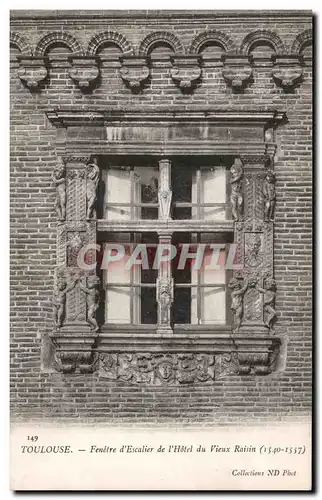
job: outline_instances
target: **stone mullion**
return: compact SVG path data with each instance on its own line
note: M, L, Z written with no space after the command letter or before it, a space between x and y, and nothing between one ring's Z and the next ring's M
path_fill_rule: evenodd
M158 253L160 261L158 265L158 276L156 285L157 293L158 315L158 322L157 333L172 333L171 318L171 307L173 300L173 282L171 264L171 258L165 261L161 259L163 252L170 252L172 237L171 232L158 231L159 239ZM172 196L171 185L171 162L167 159L163 159L159 161L159 188L158 192L159 206L159 220L171 220L170 212Z

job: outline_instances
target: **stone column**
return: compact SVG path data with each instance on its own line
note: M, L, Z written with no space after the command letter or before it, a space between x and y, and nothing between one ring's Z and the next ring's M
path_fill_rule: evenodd
M53 174L53 180L56 187L56 208L58 221L57 230L57 266L55 272L54 297L54 326L52 338L56 347L57 368L64 372L72 372L78 369L82 372L91 371L92 359L92 353L91 349L94 344L98 329L96 321L96 313L99 297L99 279L96 275L96 253L95 249L97 224L95 206L100 172L95 159L88 156L81 157L71 156L59 159L58 164ZM86 245L91 245L92 249L84 252ZM82 249L86 258L80 259Z
M159 232L159 242L158 253L159 259L158 272L158 276L156 285L157 289L158 315L158 324L157 333L172 333L171 320L171 307L173 300L173 282L171 270L171 233L167 232ZM172 195L171 184L171 162L167 159L163 159L159 161L159 190L158 194L159 202L159 220L171 220L170 212ZM162 259L163 256L169 255L169 258Z
M276 318L275 309L275 285L273 263L273 222L275 203L275 176L273 170L273 160L267 155L244 155L236 159L231 169L231 192L232 214L235 221L235 240L238 250L238 263L242 265L242 269L235 272L234 277L230 282L232 311L234 316L233 331L240 353L239 358L243 357L241 373L245 373L252 368L256 374L264 374L269 372L269 351L265 349L257 352L250 352L242 337L248 336L249 340L253 337L269 338L274 332L273 326Z

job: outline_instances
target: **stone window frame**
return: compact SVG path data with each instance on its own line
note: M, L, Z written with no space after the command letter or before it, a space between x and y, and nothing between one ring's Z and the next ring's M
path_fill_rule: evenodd
M276 321L275 304L275 287L273 257L273 240L275 193L274 187L274 205L267 200L267 174L274 178L274 157L276 150L276 127L286 121L286 113L273 110L258 111L214 110L205 109L190 111L182 109L171 112L156 108L146 114L136 110L121 111L87 110L47 110L47 117L58 129L56 151L61 160L60 167L65 184L67 202L65 219L58 222L57 266L55 271L54 302L60 294L68 297L62 301L73 313L58 327L54 328L51 337L56 349L57 368L64 373L90 373L100 370L107 371L112 378L124 380L123 368L129 360L129 372L142 373L142 357L152 363L151 369L155 375L161 356L164 378L158 373L157 380L167 383L170 376L164 365L170 362L171 374L175 372L174 383L178 383L187 370L182 364L182 357L188 356L193 366L193 382L212 382L221 373L266 375L274 371L274 362L280 341L272 323ZM169 156L186 154L234 156L241 162L243 173L242 189L246 213L239 219L215 222L216 232L232 232L239 247L238 260L244 264L243 271L234 272L232 293L243 290L241 311L234 309L234 320L229 328L213 328L206 333L190 332L178 333L169 329L166 321L155 334L134 333L122 328L113 332L98 331L93 320L99 299L98 280L94 271L81 273L66 262L66 242L79 233L82 244L94 241L99 231L123 231L126 225L122 221L116 226L95 217L95 210L87 217L88 203L95 201L93 182L88 183L88 175L93 169L93 155L119 154L146 155L147 151L162 161ZM153 133L159 125L166 135L170 127L191 127L204 133L192 140L180 135L174 140L159 140ZM179 222L166 219L159 221L159 237L169 240L169 233L182 230ZM249 255L255 235L261 239L261 251L254 269L249 263ZM77 133L79 127L86 127L93 132L86 140ZM203 232L214 232L214 221L206 222L201 228ZM200 228L200 221L191 221L185 229L192 232ZM125 229L137 231L141 222L131 221ZM143 135L130 140L131 130L138 130L138 125ZM109 128L111 134L102 138L102 127ZM56 286L63 281L62 292ZM218 361L219 365L216 376L214 369ZM270 216L265 219L267 206ZM162 278L169 279L167 273ZM172 291L165 287L168 294Z

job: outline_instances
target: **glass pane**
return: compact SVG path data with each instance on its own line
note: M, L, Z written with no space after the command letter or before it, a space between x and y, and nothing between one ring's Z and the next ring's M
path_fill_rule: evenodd
M226 295L225 286L220 287L203 287L200 289L201 315L201 324L225 324L226 318Z
M225 208L226 200L226 168L218 166L208 169L202 169L200 177L200 200L201 204L221 204L223 205L211 206L203 206L201 209L201 218L207 220L222 220L226 218L226 206Z
M191 321L191 288L181 288L174 286L174 300L172 310L173 322L176 324L189 324Z
M104 215L105 219L110 220L156 219L158 218L158 173L154 167L133 167L113 167L103 170L102 177L105 186L104 207L105 205Z
M190 168L183 165L177 166L173 164L171 174L172 180L173 202L186 202L191 203L192 178L192 172Z
M105 321L108 323L114 323L129 324L131 321L131 287L124 287L114 286L112 285L120 283L124 284L131 284L131 270L125 268L125 264L130 256L130 245L123 242L125 250L125 256L121 259L117 261L108 263L108 267L104 272L104 284L106 289L105 314Z
M134 203L150 204L154 204L158 205L158 172L152 167L134 167ZM158 207L152 207L148 206L146 207L137 207L135 211L136 218L147 219L158 219Z
M105 297L106 297L105 310L105 319L106 323L131 324L131 289L128 287L107 287Z
M141 324L157 324L157 310L156 293L156 289L152 288L142 287L141 290Z
M102 176L105 183L105 195L104 199L105 213L105 219L110 220L131 220L131 177L129 168L123 169L110 167L106 170L103 170Z
M201 166L201 168L182 165L173 166L172 173L173 207L173 219L180 219L226 220L226 203L227 199L226 188L226 168L223 166L213 166L209 167Z

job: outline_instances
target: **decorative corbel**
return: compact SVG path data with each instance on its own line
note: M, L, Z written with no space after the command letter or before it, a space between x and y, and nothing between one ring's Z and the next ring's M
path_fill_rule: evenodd
M273 64L272 73L273 80L286 91L291 90L300 82L302 77L303 71L302 64L303 66L303 60L300 56L294 55L280 55L274 54L272 57Z
M245 88L250 81L253 73L252 63L254 57L245 55L229 55L227 54L222 56L222 60L224 64L222 72L224 78L229 85L234 89L240 90Z
M21 55L17 57L20 67L18 70L18 75L21 81L26 84L28 88L33 89L38 89L40 82L44 80L47 76L48 70L47 71L48 57L43 57L27 56Z
M80 350L82 351L57 350L55 357L55 366L57 370L63 373L73 373L78 372L84 374L89 373L93 373L97 369L98 363L97 364L98 359L96 355L90 350L86 351Z
M120 61L122 66L119 71L120 75L123 80L129 87L133 92L138 92L149 77L150 75L150 70L148 64L148 57L128 56L121 56Z
M199 78L200 79L202 71L201 70L201 55L190 55L188 56L171 56L171 62L173 67L171 69L171 76L173 81L179 86L182 91L189 91Z
M70 56L68 59L72 66L69 70L69 75L76 84L82 89L88 89L93 85L100 75L100 71L98 65L98 58L94 56Z

